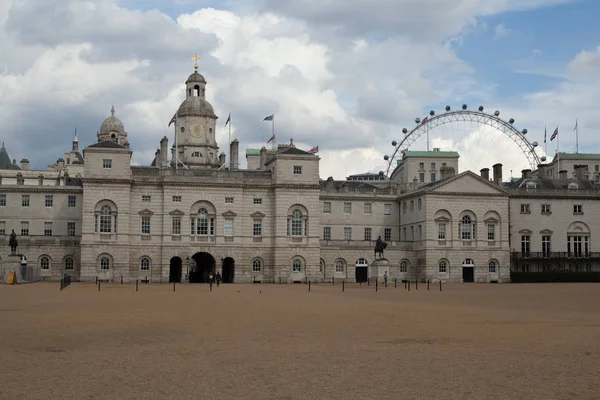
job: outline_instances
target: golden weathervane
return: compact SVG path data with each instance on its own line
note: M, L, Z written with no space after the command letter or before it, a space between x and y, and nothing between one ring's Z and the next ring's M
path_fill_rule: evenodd
M193 56L191 56L191 61L192 59L195 63L194 64L195 71L196 70L198 69L198 65L197 61L201 58L197 56L197 54Z

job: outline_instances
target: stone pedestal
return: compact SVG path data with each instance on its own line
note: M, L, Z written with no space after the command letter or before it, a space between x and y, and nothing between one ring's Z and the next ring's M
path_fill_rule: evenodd
M17 279L17 284L22 280L21 271L21 255L10 255L2 262L2 283L6 283L10 273L15 272Z
M388 259L383 258L381 259L377 259L370 264L369 271L369 279L382 279L386 271L389 279L391 265Z

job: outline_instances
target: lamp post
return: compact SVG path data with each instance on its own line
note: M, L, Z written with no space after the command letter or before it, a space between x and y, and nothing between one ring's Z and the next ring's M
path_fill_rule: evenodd
M189 270L190 262L190 258L188 255L186 258L187 271L186 276L187 281L189 282Z

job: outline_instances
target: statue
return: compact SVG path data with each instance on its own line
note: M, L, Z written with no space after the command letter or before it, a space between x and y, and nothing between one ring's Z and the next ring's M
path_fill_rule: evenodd
M382 259L384 256L384 249L387 247L387 243L382 240L380 235L376 242L374 251L376 259ZM379 253L379 257L377 257L378 252Z
M18 248L17 236L14 230L15 229L13 229L9 239L9 245L11 249L11 255L15 255L16 254L17 246Z

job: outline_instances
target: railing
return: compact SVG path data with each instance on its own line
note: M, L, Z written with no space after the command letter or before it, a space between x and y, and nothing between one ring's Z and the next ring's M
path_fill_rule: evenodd
M600 252L583 252L579 253L571 252L529 252L513 251L511 255L512 259L521 259L525 260L538 259L593 259L600 258Z
M168 181L175 181L184 178L204 178L209 181L240 182L250 182L254 181L263 182L271 182L271 175L270 171L226 170L188 170L183 168L179 169L167 168L163 169L144 167L131 167L133 178L161 178Z

